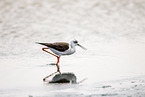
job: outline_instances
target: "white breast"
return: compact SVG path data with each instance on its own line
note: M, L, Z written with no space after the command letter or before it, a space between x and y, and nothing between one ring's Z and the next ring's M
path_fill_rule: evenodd
M59 51L52 48L49 49L55 54L59 56L64 55L70 55L74 53L75 51L75 47L73 48L72 49L69 45L69 49L65 51Z

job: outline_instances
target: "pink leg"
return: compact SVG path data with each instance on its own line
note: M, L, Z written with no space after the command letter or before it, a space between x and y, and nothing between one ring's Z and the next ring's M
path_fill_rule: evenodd
M57 72L59 72L61 74L58 64L59 62L60 56L58 56L57 59L57 63L56 64L57 68Z
M42 50L56 57L57 57L57 63L56 64L57 68L57 72L59 72L61 74L58 64L59 62L60 56L58 56L50 52L49 52L46 50L44 49L50 49L48 48L42 48Z

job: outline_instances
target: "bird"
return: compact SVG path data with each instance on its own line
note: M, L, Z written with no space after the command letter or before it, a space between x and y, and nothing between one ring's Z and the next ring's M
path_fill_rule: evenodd
M63 55L70 55L74 53L75 53L76 49L75 50L75 46L78 46L85 50L86 50L86 48L79 44L77 40L73 40L69 43L65 42L61 42L47 43L43 43L37 42L35 43L40 44L45 46L47 47L42 48L42 50L56 57L57 57L57 61L56 64L57 68L57 72L59 72L61 74L58 63L59 63L60 57ZM52 52L47 51L46 49L50 49Z

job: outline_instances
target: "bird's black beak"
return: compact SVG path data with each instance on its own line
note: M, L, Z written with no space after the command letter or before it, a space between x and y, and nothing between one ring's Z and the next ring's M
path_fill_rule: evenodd
M79 44L76 44L82 48L82 49L87 50L86 48Z

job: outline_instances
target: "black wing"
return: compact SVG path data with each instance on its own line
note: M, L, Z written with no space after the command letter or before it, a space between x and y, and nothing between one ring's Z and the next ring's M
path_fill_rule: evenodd
M50 48L52 48L59 51L64 51L69 49L69 44L64 42L57 42L55 43L37 43L43 45L44 45Z

